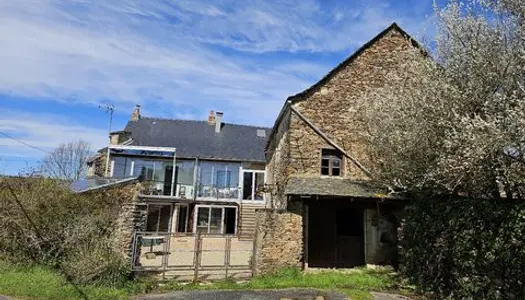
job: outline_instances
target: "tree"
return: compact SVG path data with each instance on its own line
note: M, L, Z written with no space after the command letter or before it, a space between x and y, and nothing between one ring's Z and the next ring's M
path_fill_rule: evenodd
M42 165L42 169L43 173L52 178L55 178L69 180L78 180L85 176L88 160L92 154L91 147L89 143L85 141L80 140L60 145L46 156L43 160Z
M367 96L366 106L359 107L365 128L369 154L373 162L373 170L380 180L407 191L429 190L475 197L492 197L523 198L525 194L525 58L525 2L518 0L471 0L465 3L454 1L442 9L436 8L437 34L431 58L421 55L421 50L413 50L401 76L392 75L393 84L370 92Z

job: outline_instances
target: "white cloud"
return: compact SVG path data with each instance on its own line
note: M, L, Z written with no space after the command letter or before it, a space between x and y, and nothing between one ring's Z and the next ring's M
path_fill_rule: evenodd
M34 147L32 148L6 136L0 134L0 173L15 174L24 169L38 166L38 161L46 155L46 151L50 151L61 144L80 139L90 142L94 151L107 145L108 140L107 135L107 130L79 125L75 120L69 119L63 116L43 113L29 113L12 110L4 110L0 122L0 131L25 143Z
M224 110L226 121L271 126L286 97L308 87L338 63L326 59L322 62L310 59L315 53L333 55L342 58L395 20L411 32L416 31L423 17L415 18L401 9L397 10L378 0L369 1L363 0L347 2L345 6L327 6L326 2L312 0L256 1L219 0L215 1L167 0L146 1L138 0L19 0L0 2L0 94L12 95L24 101L35 101L40 98L65 103L76 102L94 104L110 101L127 113L135 103L143 104L144 114L155 116L204 119L208 109ZM81 137L93 142L96 147L103 145L107 136L104 130L92 129L53 115L51 124L46 114L24 115L16 111L13 118L0 119L0 129L14 134L37 146L45 148L53 147L62 142ZM38 157L38 153L3 138L0 142L0 157L14 154L14 148L17 156Z
M39 113L29 113L11 110L5 111L0 121L0 131L29 144L47 151L51 150L60 144L80 139L86 140L92 143L93 149L98 149L105 146L108 141L107 137L108 131L103 129L88 127L80 125L74 121L59 115ZM45 153L39 151L23 145L14 140L4 136L0 136L0 157L19 156L34 156L37 151L41 155ZM16 151L12 151L11 147L21 147Z
M391 8L381 4L368 8L362 3L352 8L339 8L336 16L350 16L334 24L332 11L325 11L315 0L282 1L277 4L264 1L216 1L212 4L202 1L149 1L127 0L112 1L92 0L79 1L63 0L21 0L0 2L0 38L3 42L0 48L0 92L25 97L40 97L64 102L75 101L99 103L103 98L129 105L154 100L160 104L186 109L190 106L219 104L224 101L239 103L251 101L267 101L274 114L286 96L297 92L313 82L303 78L318 78L332 67L300 59L289 59L285 62L291 69L279 68L280 62L265 65L264 57L235 55L231 50L219 51L209 47L218 46L247 52L298 51L336 51L357 46L367 40L392 21Z

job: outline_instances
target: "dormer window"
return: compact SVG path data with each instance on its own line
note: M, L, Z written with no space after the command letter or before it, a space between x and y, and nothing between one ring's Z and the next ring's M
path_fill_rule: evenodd
M326 176L341 176L342 162L342 155L339 150L331 149L321 149L321 175Z

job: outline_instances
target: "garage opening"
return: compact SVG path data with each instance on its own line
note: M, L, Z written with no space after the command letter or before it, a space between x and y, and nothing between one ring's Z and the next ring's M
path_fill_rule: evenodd
M349 268L364 265L365 261L364 256L364 231L363 218L364 212L363 208L358 207L348 204L331 203L327 201L315 202L309 204L308 229L308 263L309 267L329 268Z

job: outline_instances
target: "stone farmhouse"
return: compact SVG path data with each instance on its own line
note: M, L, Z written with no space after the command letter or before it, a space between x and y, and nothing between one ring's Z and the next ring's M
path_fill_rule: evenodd
M369 90L393 83L396 72L401 72L409 50L418 49L425 52L407 33L394 23L352 54L311 87L287 99L270 134L266 148L266 165L268 193L266 200L269 208L282 211L278 214L269 212L259 216L260 230L266 232L263 238L258 240L258 265L262 270L271 269L285 265L296 265L304 267L338 267L343 268L369 264L397 264L397 227L403 212L404 200L391 194L388 188L374 181L367 167L372 163L367 156L363 124L359 117L358 107L363 105L364 96Z
M410 50L421 47L406 33L395 22L337 66L313 86L287 99L273 127L265 128L224 123L222 113L212 111L206 121L190 121L149 118L141 116L140 107L136 107L126 127L121 131L111 133L109 145L89 162L89 179L71 186L77 192L88 192L120 186L128 187L130 199L122 210L117 232L118 248L133 260L134 270L167 271L184 270L183 276L205 265L212 271L250 270L252 274L271 271L286 266L298 266L304 268L344 268L370 264L397 264L397 230L406 201L374 180L367 168L372 163L367 156L362 124L356 107L363 104L364 95L369 91L393 83L396 72L400 72Z

